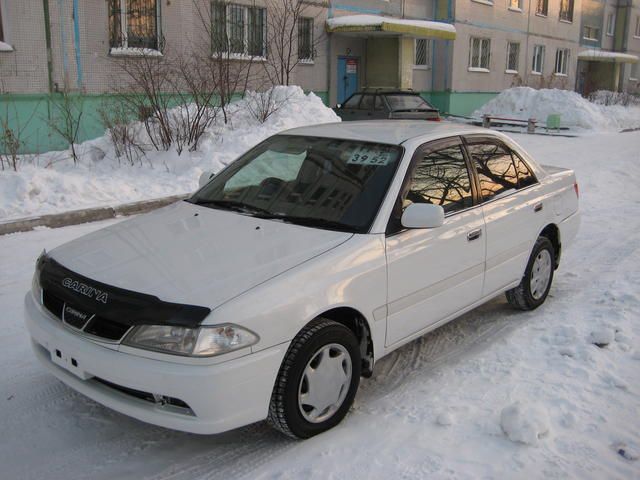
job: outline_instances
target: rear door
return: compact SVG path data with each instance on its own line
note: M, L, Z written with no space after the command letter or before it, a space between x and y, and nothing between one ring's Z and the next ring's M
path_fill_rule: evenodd
M541 187L531 170L523 159L497 138L489 136L466 136L465 141L467 150L477 176L478 184L486 226L486 262L483 297L497 292L509 285L520 281L533 245L538 234L544 226L544 216L541 212L545 207L545 201Z
M470 169L459 136L441 141L427 143L416 151L390 221L386 241L386 251L388 267L388 313L386 346L391 346L442 321L478 300L481 296L484 271L485 247L484 222L481 206L475 207L477 191L470 175ZM444 225L434 229L403 229L400 225L402 210L412 203L431 203L442 205L445 211Z

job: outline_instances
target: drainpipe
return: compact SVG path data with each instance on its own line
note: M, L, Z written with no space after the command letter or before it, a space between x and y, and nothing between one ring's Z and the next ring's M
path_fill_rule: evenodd
M81 90L83 87L83 74L81 57L80 46L80 34L79 21L78 4L79 0L73 0L73 11L74 33L74 44L76 65L77 77L77 87Z
M67 53L66 44L66 35L64 21L64 5L63 0L58 0L58 13L60 24L60 38L62 54L63 66L63 87L65 91L68 89L68 69L69 69Z
M529 58L529 48L530 32L531 10L531 5L533 1L529 0L528 4L527 27L525 45L525 57L523 66L524 70L524 82L526 86L528 86L529 72L528 66Z
M43 0L43 6L45 29L45 37L47 60L48 82L48 89L49 93L53 93L53 67L52 60L51 37L51 27L49 5L49 0Z

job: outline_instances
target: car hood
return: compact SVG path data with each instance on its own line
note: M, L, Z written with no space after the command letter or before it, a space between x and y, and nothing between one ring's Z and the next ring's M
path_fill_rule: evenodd
M347 241L353 234L306 227L274 220L261 219L234 212L212 209L184 202L179 202L165 208L118 223L76 239L49 252L50 257L71 271L105 284L124 289L156 296L163 301L205 306L213 308L286 271Z

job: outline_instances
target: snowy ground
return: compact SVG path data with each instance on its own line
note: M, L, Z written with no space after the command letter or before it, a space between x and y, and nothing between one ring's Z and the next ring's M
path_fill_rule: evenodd
M640 287L640 132L568 138L519 135L515 138L542 162L575 168L580 183L583 223L577 242L564 256L547 303L533 313L513 312L501 297L401 349L378 363L373 379L363 380L353 410L338 428L305 442L290 441L261 423L219 436L195 436L152 427L108 410L65 387L35 362L22 320L22 297L29 287L34 260L43 247L49 248L105 225L100 223L0 237L0 361L0 477L4 479L204 479L221 478L273 479L520 478L624 478L640 478ZM592 343L610 342L602 349Z

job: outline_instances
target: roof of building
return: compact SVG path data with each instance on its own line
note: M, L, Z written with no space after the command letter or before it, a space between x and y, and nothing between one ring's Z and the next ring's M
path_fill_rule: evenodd
M456 29L452 24L441 22L421 20L402 19L377 15L360 15L349 15L331 18L327 19L326 24L327 31L332 32L353 33L366 33L371 34L377 32L381 34L408 34L417 37L422 37L448 39L455 39L456 35Z
M321 124L295 128L281 132L282 134L299 135L346 139L393 144L399 145L410 139L427 135L431 135L435 137L442 137L474 133L496 133L489 130L478 127L450 122L435 122L420 120L373 120L369 121L355 121Z

